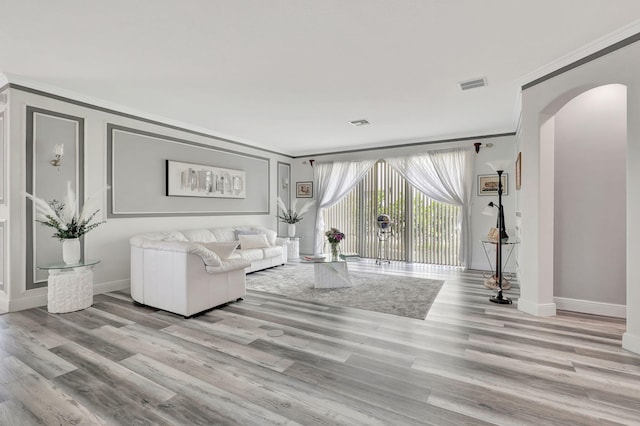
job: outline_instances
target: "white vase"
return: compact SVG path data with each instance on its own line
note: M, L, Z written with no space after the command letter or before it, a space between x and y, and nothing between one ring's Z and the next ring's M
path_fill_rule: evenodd
M63 259L66 264L75 264L79 263L81 257L81 253L80 240L77 238L73 238L71 239L64 239L62 243Z
M296 229L296 225L294 224L288 224L287 233L288 233L288 237L292 238L295 237Z

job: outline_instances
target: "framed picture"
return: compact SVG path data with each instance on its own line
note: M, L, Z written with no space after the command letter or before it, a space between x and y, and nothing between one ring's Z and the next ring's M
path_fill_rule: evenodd
M313 182L296 182L296 198L313 198Z
M497 195L498 191L498 174L492 174L490 175L478 175L478 195L482 196L487 195ZM502 175L502 183L503 191L502 195L508 195L508 174L504 173Z
M166 196L173 196L199 197L214 198L246 198L246 174L244 171L228 169L205 165L166 160Z
M516 190L520 190L521 188L521 180L522 154L523 153L519 152L516 159L515 168L515 177L516 181L515 182L515 186Z

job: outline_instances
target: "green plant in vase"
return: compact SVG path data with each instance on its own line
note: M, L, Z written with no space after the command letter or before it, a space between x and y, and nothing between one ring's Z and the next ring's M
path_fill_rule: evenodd
M75 264L81 259L80 246L80 238L104 222L104 221L93 222L95 217L99 210L94 208L96 204L97 193L87 199L78 213L78 201L69 180L67 184L67 192L62 202L58 200L47 201L25 192L26 197L33 201L36 213L36 222L51 228L55 231L53 237L59 239L63 244L63 260L69 264Z

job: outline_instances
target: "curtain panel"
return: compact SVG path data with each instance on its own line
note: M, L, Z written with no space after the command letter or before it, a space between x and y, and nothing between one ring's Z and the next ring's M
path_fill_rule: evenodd
M427 196L437 201L462 207L457 221L461 234L461 246L458 254L461 264L466 268L471 258L471 202L473 182L473 148L457 148L452 149L433 151L424 154L392 158L388 158L384 160L412 185Z
M350 161L338 162L315 163L314 170L314 184L316 191L317 206L314 239L314 253L319 254L323 252L324 238L324 229L323 210L334 205L347 195L364 177L368 171L372 168L377 160L363 160L355 162Z

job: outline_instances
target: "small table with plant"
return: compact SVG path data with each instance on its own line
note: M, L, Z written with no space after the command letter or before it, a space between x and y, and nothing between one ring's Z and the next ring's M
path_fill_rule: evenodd
M280 197L278 197L277 200L278 205L283 212L277 216L280 221L284 223L288 224L287 233L288 238L294 238L296 234L296 228L295 224L303 220L303 215L311 208L314 203L313 201L309 201L304 204L299 211L296 212L297 200L294 201L290 208L288 207Z
M30 194L26 195L34 204L36 212L36 221L55 230L53 237L59 239L62 243L62 252L63 262L45 265L38 265L39 269L49 271L48 286L48 311L54 313L70 312L90 307L93 299L93 268L100 260L83 260L80 238L90 231L104 222L92 222L99 210L92 211L92 196L83 203L82 209L78 209L78 202L71 186L71 182L67 182L67 193L63 202L54 199L49 202Z
M72 312L88 308L93 304L93 267L101 261L97 260L84 260L74 264L62 263L46 265L39 265L38 269L49 271L48 284L48 299L47 310L51 313L63 313Z

